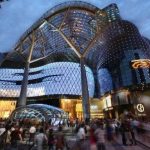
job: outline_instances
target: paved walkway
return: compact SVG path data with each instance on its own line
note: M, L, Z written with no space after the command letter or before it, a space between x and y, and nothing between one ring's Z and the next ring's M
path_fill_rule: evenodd
M150 149L150 133L143 133L145 134L137 135L136 134L136 139L143 144L148 146Z
M109 148L108 146L108 150L144 150L142 146L141 148L141 146L137 144L138 145L133 145L129 146L131 145L124 146L122 143L122 139L120 134L117 138L115 138L113 142L109 143L108 144ZM114 149L111 148L112 146L113 148Z
M134 146L124 146L121 144L121 140L118 139L118 141L114 141L110 142L107 141L105 142L106 150L145 150L147 149L143 149L145 148L138 145ZM85 142L84 140L84 144L83 142L80 147L82 149L79 149L79 145L76 145L75 143L71 145L71 142L69 143L71 147L69 148L65 147L64 150L90 150L90 145L88 140L86 140ZM27 145L22 145L24 144L20 145L19 144L18 149L14 149L10 148L4 149L7 150L30 150L29 146ZM45 149L45 150L49 150L47 149L49 148Z
M67 130L69 131L63 132L65 133L66 143L66 148L65 146L64 150L90 150L90 146L89 139L85 140L81 145L81 146L76 142L76 138L75 134L73 134L71 130ZM149 150L147 149L146 149L140 145L132 146L125 146L122 144L121 135L118 135L120 136L114 138L114 140L110 142L108 141L105 142L106 150ZM145 143L144 144L149 146L150 144L150 140L149 142L150 138L149 137L147 138L146 134L141 136L136 135L136 139L140 141L141 143ZM4 150L30 150L30 146L26 144L20 144L18 147L18 149L11 149L10 147ZM45 150L49 150L47 149L49 148L45 149ZM81 147L81 149L78 148Z
M114 140L110 142L108 141L105 142L106 150L148 150L146 149L140 145L124 146L122 143L121 136L118 136L118 138L114 138ZM68 141L70 148L70 150L79 150L78 147L79 149L79 145L77 145L73 142L75 142L75 139L70 138L69 143ZM81 146L81 150L90 150L90 147L89 140L87 140L83 142Z

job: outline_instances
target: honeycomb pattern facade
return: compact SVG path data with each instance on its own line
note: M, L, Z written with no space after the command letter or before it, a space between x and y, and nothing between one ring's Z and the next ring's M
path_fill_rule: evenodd
M37 63L32 63L29 77L28 96L38 96L38 94L43 95L60 94L81 95L80 69L79 64L80 58L75 54L78 53L83 56L86 51L85 59L89 93L90 97L96 96L100 97L107 93L124 88L130 88L133 90L137 90L137 88L142 88L146 87L149 88L150 78L150 68L140 68L136 69L132 68L131 61L137 59L150 59L150 40L142 36L139 32L137 27L131 22L124 20L120 17L119 10L116 4L112 4L102 9L100 9L87 3L81 2L66 2L51 9L38 20L19 40L14 49L14 53L9 53L2 65L4 68L9 61L14 63L9 63L10 67L23 67L24 62L26 61L32 44L32 35L35 35L32 57L32 61L44 57ZM11 82L7 82L7 87L2 79L4 75L6 80L9 76L9 69L6 74L1 75L1 97L8 95L3 92L9 89L10 91L6 93L14 93L10 96L19 97L21 76L13 77L16 82L16 86ZM39 76L34 75L33 67L39 68L46 67L45 64L50 67L42 73L39 69ZM66 39L68 39L73 46L69 45ZM57 76L53 76L53 71L59 75ZM48 76L48 74L52 76L46 77L44 80L44 76ZM24 73L21 69L19 73ZM40 79L41 82L35 83ZM62 78L62 74L66 74ZM3 69L1 69L0 72L1 74ZM51 67L56 64L54 68ZM77 53L73 50L76 49ZM62 35L66 37L65 39Z
M113 22L105 31L104 34L104 38L106 43L103 48L105 52L103 55L103 58L99 59L98 65L97 65L99 80L100 85L102 81L105 86L105 87L101 86L100 93L103 94L112 90L117 90L121 88L128 87L136 86L144 84L150 84L149 68L145 68L137 69L132 68L131 63L132 60L141 59L149 59L150 57L150 45L140 34L137 28L131 23L127 21L121 20ZM105 74L105 78L104 76L100 77L100 74Z
M80 65L76 63L66 62L60 62L56 63L53 63L43 66L30 69L28 84L27 97L32 97L50 95L76 95L80 96L81 94L81 76L80 78L81 73L80 69ZM23 69L0 69L0 97L19 97L20 93L21 86L21 82L23 78ZM93 74L90 68L86 66L87 80L88 78L89 96L93 98L94 92L94 86L95 86Z

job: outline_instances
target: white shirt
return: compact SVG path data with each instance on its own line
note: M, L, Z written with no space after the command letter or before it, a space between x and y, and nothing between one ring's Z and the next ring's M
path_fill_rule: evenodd
M94 133L97 139L97 142L100 143L105 143L105 137L104 139L105 135L105 131L99 128L97 128Z
M36 132L36 128L33 126L31 126L29 130L29 133L35 133Z
M0 128L0 135L1 135L7 130L5 128Z
M79 128L79 130L77 134L77 138L80 139L78 140L85 139L85 132L84 128Z

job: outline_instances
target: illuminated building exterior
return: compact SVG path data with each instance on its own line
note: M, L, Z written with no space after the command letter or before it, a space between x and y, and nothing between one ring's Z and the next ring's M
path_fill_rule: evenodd
M37 103L39 98L44 103L45 100L54 101L53 99L63 99L58 106L65 107L64 109L69 110L72 104L73 110L77 112L77 114L72 116L77 117L78 112L82 112L82 108L86 112L95 110L99 113L95 112L95 116L101 113L100 109L111 113L110 117L114 117L121 113L125 109L134 111L134 107L140 102L141 104L142 93L149 89L150 77L149 61L150 57L150 44L149 40L141 36L136 26L130 22L122 19L119 14L119 10L116 4L112 4L105 8L101 9L84 2L68 2L54 7L45 14L21 37L13 51L7 54L3 54L4 61L1 62L0 79L1 84L0 95L3 98L11 98L15 99L22 105L26 105L26 96L27 98L27 103ZM147 62L141 62L141 67L132 64L134 60L141 60L141 59ZM103 104L91 104L94 103L93 97L95 98L103 100ZM90 109L87 107L89 98L91 105ZM64 97L67 103L63 104L63 102ZM72 99L76 99L74 103ZM103 105L102 109L99 105ZM70 99L72 103L70 106ZM147 102L150 106L150 102Z
M79 64L70 62L59 62L55 63L52 63L38 67L30 69L30 71L28 80L28 84L27 97L30 98L39 96L58 95L68 95L77 96L81 95L81 87L80 68ZM23 77L23 69L1 69L0 74L1 78L0 91L0 97L10 97L14 98L19 97L21 84ZM87 76L89 89L88 89L90 97L94 97L94 86L95 86L93 74L91 69L87 67L86 68Z

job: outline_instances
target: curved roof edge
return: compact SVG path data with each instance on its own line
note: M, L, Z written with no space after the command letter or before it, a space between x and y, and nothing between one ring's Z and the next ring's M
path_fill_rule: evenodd
M33 110L38 112L44 116L44 120L47 121L49 121L50 117L57 117L55 116L50 116L48 115L48 111L51 111L52 114L54 115L54 114L61 119L64 119L64 116L67 120L68 116L68 113L61 109L50 105L42 104L31 104L29 105L18 107L12 112L9 118L10 121L14 120L14 115L15 117L16 112L20 111L24 110L23 111L28 109ZM61 116L58 116L60 115L61 113ZM58 113L59 115L57 115Z
M92 12L93 12L98 9L99 9L99 8L87 2L79 1L71 1L69 2L64 2L58 5L57 5L50 9L45 13L34 23L33 24L32 26L27 29L16 43L12 49L12 50L16 49L18 44L29 34L34 30L42 23L44 22L42 21L46 18L51 17L49 16L53 15L58 12L69 7L75 7L82 8L83 10L83 6L86 10L87 9Z
M25 107L38 108L44 108L56 110L61 112L65 112L65 111L61 109L50 105L42 104L28 104L30 105L26 105Z

